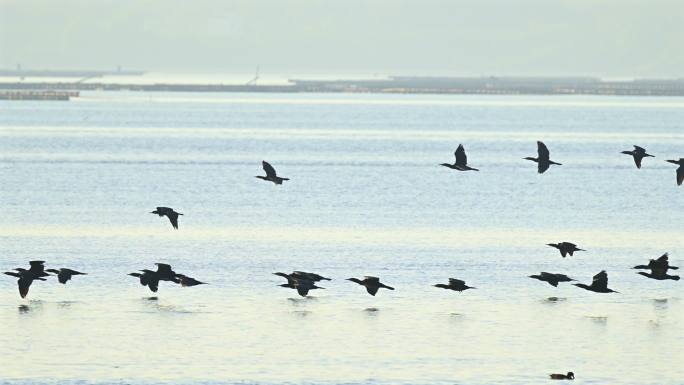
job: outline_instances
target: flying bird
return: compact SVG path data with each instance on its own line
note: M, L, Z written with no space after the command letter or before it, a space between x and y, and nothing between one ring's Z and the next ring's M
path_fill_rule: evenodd
M681 185L684 181L684 158L680 158L679 160L667 160L667 162L675 164L680 166L676 169L677 185Z
M566 374L550 374L550 379L557 380L573 380L575 379L574 374L573 372L569 372Z
M556 273L541 272L539 275L531 275L528 277L535 279L546 282L555 287L557 287L560 282L567 282L574 281L574 279L569 278L567 275Z
M170 265L162 263L155 263L157 266L157 270L156 272L160 281L170 281L176 283L181 283L176 272L172 270L172 268Z
M593 278L592 284L588 285L579 283L573 285L587 290L599 293L608 293L617 292L607 287L608 283L608 277L606 271L602 269L602 271L595 275Z
M18 278L18 287L21 298L25 298L28 293L30 287L34 280L46 281L44 277L48 277L49 275L44 268L44 261L29 261L30 269L19 268L15 268L14 271L6 272L4 274Z
M153 292L158 292L159 278L157 272L145 269L140 273L129 273L128 275L139 278L141 285L146 286Z
M467 286L463 280L461 280L453 278L449 278L449 283L447 284L436 284L432 286L436 287L461 292L468 289L477 289L474 287Z
M157 207L156 210L151 212L152 214L156 214L160 217L167 216L171 223L174 229L178 229L178 216L183 214L175 211L171 208L167 207Z
M19 278L17 282L19 291L21 298L25 298L33 281L36 280L45 281L45 278L35 276L35 275L28 270L22 268L21 271L16 271L4 272L4 274L18 278Z
M76 271L71 269L66 268L63 268L59 269L48 269L44 271L49 272L56 274L58 278L58 280L61 284L65 284L75 275L87 275L87 273L84 273Z
M630 155L633 157L635 164L639 170L641 167L642 159L645 157L654 157L653 155L647 154L645 149L639 146L634 145L634 150L630 151L623 151L620 153Z
M280 177L276 175L276 171L267 161L262 161L262 166L265 172L266 172L266 176L256 176L256 178L262 179L268 181L270 181L277 185L281 185L283 181L289 180L289 178Z
M385 288L391 290L395 290L394 288L386 285L380 282L378 277L365 276L363 280L360 280L356 278L352 278L346 279L356 283L360 285L365 286L367 291L370 295L375 296L379 289L380 288Z
M533 161L538 164L538 173L541 174L548 170L551 165L563 165L550 160L550 154L548 149L544 143L540 141L537 141L537 146L538 156L537 158L529 157L523 159Z
M473 168L467 165L467 156L464 149L463 145L460 143L455 153L455 163L453 164L443 163L439 165L441 165L453 169L460 171L467 171L471 170L475 171L479 171L479 169Z
M565 258L567 254L568 255L573 256L573 253L577 251L587 251L582 249L577 248L577 245L574 244L569 242L559 242L561 243L553 244L551 243L547 245L555 248L559 250L562 257Z

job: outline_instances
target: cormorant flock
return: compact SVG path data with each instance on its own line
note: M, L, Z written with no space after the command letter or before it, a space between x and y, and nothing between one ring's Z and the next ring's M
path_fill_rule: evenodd
M19 268L3 273L16 278L21 298L25 298L33 281L44 281L53 274L57 276L58 283L66 284L74 276L87 274L69 268L45 269L45 261L29 261L29 269ZM177 273L168 264L156 263L157 270L144 269L127 275L138 278L141 285L147 287L153 292L157 292L161 281L166 281L186 287L201 285L206 283L186 275ZM287 283L278 286L295 289L300 296L306 297L311 290L325 288L316 285L322 281L332 280L315 273L300 271L295 271L289 274L280 272L272 273L286 279ZM680 280L679 276L667 274L668 270L677 270L678 267L669 265L668 254L666 253L657 259L651 259L647 265L638 265L632 268L650 270L650 273L641 271L636 274L656 280ZM605 269L594 275L590 285L579 283L572 284L586 290L598 293L618 293L608 287L608 276ZM546 172L551 165L562 165L550 159L550 152L543 142L537 141L537 158L527 157L522 159L536 162L539 174ZM378 277L366 276L362 279L350 278L346 280L362 285L370 295L375 296L381 288L395 291L394 287L381 283ZM455 160L454 164L444 163L439 165L460 171L480 171L468 165L464 147L461 143L455 152ZM565 274L542 272L530 277L557 287L559 283L576 281ZM274 167L266 161L262 161L262 166L267 176L257 176L255 177L279 185L290 179L277 176ZM182 214L171 208L160 206L150 213L167 217L174 229L178 229L178 217ZM448 278L448 284L433 284L434 287L461 292L475 288L456 278ZM562 257L571 256L577 251L586 251L577 247L574 243L564 241L547 245L558 249ZM634 145L634 150L621 152L622 154L631 155L637 168L641 169L643 157L655 157L647 153L644 148ZM676 171L676 179L678 186L684 182L684 157L677 160L665 160L679 166ZM550 378L556 380L574 380L573 371L566 374L549 374Z
M33 281L44 281L53 273L61 284L66 284L74 276L87 274L69 268L45 269L43 261L29 261L30 269L16 268L3 274L18 278L18 287L21 298L25 298ZM139 279L140 284L147 287L153 292L157 292L160 281L166 281L186 287L201 285L206 283L186 275L177 273L168 264L156 263L157 271L146 269L127 274ZM279 286L297 290L299 295L306 297L311 290L325 288L317 286L318 282L332 280L315 273L299 271L288 273L277 272L273 273L288 280ZM667 253L656 259L651 259L647 265L638 265L633 269L645 269L651 272L638 272L639 275L656 280L680 280L679 276L667 274L668 270L675 270L679 267L669 265ZM599 293L618 293L608 287L608 276L605 269L593 276L591 285L577 283L573 285L583 289ZM522 159L537 162L539 175L545 173L551 165L562 165L550 159L550 152L543 142L537 141L538 158L528 157ZM378 277L366 276L362 279L354 278L346 279L365 287L370 295L375 296L380 288L396 290L392 287L381 283ZM443 163L439 165L460 171L480 171L468 165L464 146L460 143L455 153L455 164ZM531 278L546 282L555 287L562 282L576 281L565 274L542 272L537 275L530 275ZM279 185L290 179L277 175L274 167L266 161L262 161L262 166L267 176L257 176L255 177ZM172 208L159 206L152 213L161 217L166 216L174 229L178 229L178 216L183 215ZM558 243L550 243L546 245L558 249L562 257L571 256L577 251L585 251L572 242L563 241ZM461 292L475 287L467 286L464 281L454 278L448 278L448 284L433 284L434 287ZM643 157L653 157L642 147L634 145L634 150L620 152L632 156L637 168L641 169ZM677 160L667 160L667 162L679 165L676 173L677 185L684 183L684 157ZM566 376L559 373L552 376ZM566 377L571 378L571 372Z

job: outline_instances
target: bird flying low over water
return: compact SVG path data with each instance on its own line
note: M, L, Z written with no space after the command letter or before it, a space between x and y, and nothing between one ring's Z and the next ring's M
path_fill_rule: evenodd
M295 271L290 274L279 272L273 273L273 274L287 279L288 283L279 285L279 286L289 288L296 289L301 297L306 297L309 291L315 289L326 289L315 285L316 282L324 280L332 280L314 273L305 272L299 271Z
M680 166L676 169L676 173L677 185L681 185L684 181L684 158L680 158L679 160L666 160L667 162L675 164Z
M528 277L535 279L546 282L555 287L557 287L560 282L565 282L576 281L568 277L567 275L555 273L542 272L538 275L531 275Z
M593 278L592 284L588 285L579 283L573 285L587 290L599 293L610 293L617 292L607 287L608 283L608 277L606 271L602 269L602 271L595 275Z
M380 288L385 288L391 290L395 290L394 288L386 285L380 282L378 277L365 276L363 280L360 280L356 278L352 278L346 279L356 283L360 285L365 286L367 291L370 295L375 296L379 289Z
M642 159L645 157L654 157L653 155L647 154L645 149L639 146L634 145L634 150L630 151L623 151L620 153L630 155L633 157L635 164L639 170L641 167Z
M156 210L151 212L152 214L156 214L161 217L166 216L167 216L171 223L174 229L178 229L178 216L184 214L176 212L171 208L167 207L157 207Z
M157 292L159 283L161 281L169 281L180 285L184 287L188 287L206 284L186 275L176 273L170 265L162 263L154 263L158 266L156 271L145 269L140 272L129 273L128 275L139 278L141 285L146 286L153 292Z
M550 374L550 379L557 380L574 380L575 378L574 374L573 372L569 372L566 374Z
M439 165L441 165L453 169L460 171L479 171L479 169L473 168L467 165L467 156L464 149L463 145L461 143L455 152L455 163L453 164L443 163Z
M18 278L19 278L17 282L19 291L21 298L25 298L28 293L30 287L34 280L46 281L44 277L50 276L44 271L44 261L29 261L30 267L29 269L19 268L14 269L15 271L4 272L4 274Z
M538 163L538 173L542 174L547 171L550 165L563 165L561 164L550 160L550 154L548 149L544 143L540 141L537 141L538 158L528 157L522 159L533 161Z
M289 180L289 178L280 177L276 175L276 171L267 161L262 161L262 166L265 172L266 172L266 176L256 176L256 178L262 179L268 181L270 181L277 185L281 185L283 181Z
M453 278L449 278L449 283L447 284L436 284L432 286L436 287L461 292L468 289L477 289L474 287L467 286L463 280L461 280Z
M61 284L65 284L75 275L87 275L87 273L84 273L76 271L71 269L66 268L63 268L59 269L48 269L44 271L49 272L56 274L58 278L58 280Z
M559 250L562 257L565 258L567 254L568 255L573 256L573 253L577 251L585 251L587 250L579 249L574 243L566 242L559 242L561 243L553 244L546 244Z
M669 269L676 270L679 268L678 267L669 265L668 253L666 253L654 261L654 259L649 260L649 265L639 265L632 268L635 269L647 269L651 270L651 273L641 272L637 273L649 278L659 280L665 280L669 279L674 280L679 280L681 277L673 275L668 275L667 272Z

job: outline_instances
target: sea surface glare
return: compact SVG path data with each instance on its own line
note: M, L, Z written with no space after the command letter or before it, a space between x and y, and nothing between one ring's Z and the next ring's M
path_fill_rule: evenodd
M26 300L19 297L15 278L0 275L0 382L18 385L39 382L146 384L160 383L356 384L546 384L549 373L575 372L577 384L684 384L684 281L654 281L638 275L631 267L670 252L670 264L684 268L684 186L676 186L675 166L664 161L684 157L684 98L557 96L438 96L305 94L229 94L86 92L70 102L0 102L0 269L7 271L37 259L54 268L66 267L89 273L61 286L54 278L33 284ZM153 268L156 261L209 284L185 289L164 281L155 295L126 273ZM604 268L616 294L596 294L562 282L557 289L527 276L541 272L564 273L584 284ZM272 272L311 271L334 278L306 299L279 285L285 281ZM558 165L538 176L535 163L521 159L536 155L536 140L544 141ZM362 287L343 279L373 274L395 289L370 297ZM464 143L470 165L481 172L458 172L438 165L453 162L458 143ZM281 186L260 180L262 159L272 163L280 176L291 178ZM431 287L453 276L478 289L458 293ZM178 230L149 211L165 205L181 213ZM657 158L646 158L640 171L623 151L637 144ZM588 251L564 258L546 243L569 241Z

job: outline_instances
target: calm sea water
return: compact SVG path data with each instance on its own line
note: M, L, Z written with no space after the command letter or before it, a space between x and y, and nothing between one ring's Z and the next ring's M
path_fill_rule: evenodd
M0 267L5 271L42 258L51 267L68 267L90 273L63 286L54 281L34 283L26 300L19 299L14 278L0 276L0 383L180 383L521 384L548 383L547 373L575 371L578 384L684 384L684 309L682 282L648 280L629 268L669 251L672 265L684 265L683 217L684 187L675 186L675 167L663 160L684 157L684 99L592 97L216 94L91 93L70 102L0 102ZM163 282L156 297L127 273L152 266L157 261L211 284L187 289ZM561 272L586 283L601 269L609 271L609 286L620 294L595 294L566 284L556 288L526 277L539 271ZM308 299L277 285L285 281L270 273L300 269L333 277ZM541 176L524 156L536 156L536 140L545 140L555 161L562 163ZM344 278L375 274L397 291L381 291L375 298ZM452 160L457 144L463 143L477 173L459 173L437 165ZM259 180L262 158L291 180L280 187ZM655 155L638 171L628 156L618 153L639 144ZM166 220L148 213L158 206L170 206L183 213L178 232ZM431 287L453 276L479 288L459 294ZM563 259L545 243L572 241L588 251Z

